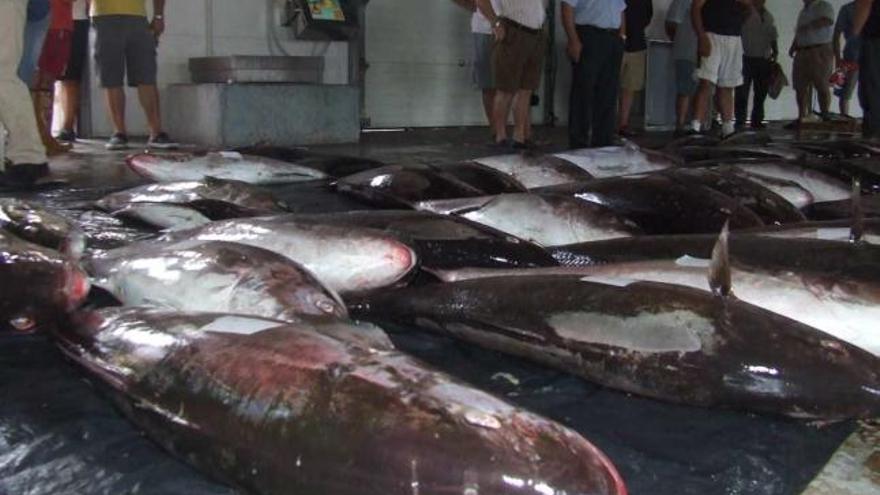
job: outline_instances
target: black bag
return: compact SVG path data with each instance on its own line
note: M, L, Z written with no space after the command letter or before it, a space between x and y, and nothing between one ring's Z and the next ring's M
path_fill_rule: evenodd
M781 93L783 88L789 85L788 79L779 63L773 62L771 67L768 94L773 99L777 99Z

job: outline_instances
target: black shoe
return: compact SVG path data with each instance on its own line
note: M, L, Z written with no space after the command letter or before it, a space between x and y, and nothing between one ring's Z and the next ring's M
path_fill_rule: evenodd
M114 133L110 138L105 145L105 148L112 151L125 150L129 149L128 139L126 134L120 133Z
M65 143L70 143L72 144L76 142L77 138L76 133L72 130L67 129L63 129L56 138L59 141Z
M766 129L767 125L765 123L758 121L752 121L750 125L751 129Z
M624 138L634 138L639 136L639 133L627 127L621 127L618 131L618 135Z
M531 141L528 140L524 142L514 140L511 145L512 149L520 151L531 150L535 148L535 144Z
M39 179L49 174L49 168L47 163L40 163L38 164L24 164L8 165L0 177L0 183L7 186L14 187L27 187L31 186Z
M166 150L175 149L179 148L179 144L173 141L169 138L168 133L162 132L157 135L150 137L147 143L147 147L153 149L161 149Z
M489 146L498 151L511 151L513 148L513 141L509 139L507 139L500 141L495 141Z

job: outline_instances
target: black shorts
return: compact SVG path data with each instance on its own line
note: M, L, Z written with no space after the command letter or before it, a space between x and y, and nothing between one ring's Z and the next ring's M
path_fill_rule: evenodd
M92 21L96 34L94 55L101 88L115 88L123 86L126 79L129 86L156 85L157 67L156 55L157 49L157 41L151 30L146 17L126 15L95 16Z
M69 60L65 71L59 80L66 81L81 81L86 63L88 51L90 20L78 20L74 22L74 30L72 40L72 46Z

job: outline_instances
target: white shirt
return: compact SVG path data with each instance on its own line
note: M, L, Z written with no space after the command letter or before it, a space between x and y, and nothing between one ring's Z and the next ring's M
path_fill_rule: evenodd
M548 0L496 0L498 5L493 7L498 15L529 28L534 29L540 29L545 23Z
M74 21L87 20L89 19L89 16L87 2L86 0L75 0L73 6L73 17Z
M826 26L818 29L814 29L804 32L796 32L795 39L795 44L799 47L807 47L811 46L831 43L833 39L835 12L831 4L824 0L812 0L810 3L805 5L798 16L797 26L800 27L811 23L820 18L828 18L831 22Z
M487 18L481 12L478 7L472 15L471 24L471 32L477 34L491 34L493 33L491 24ZM497 14L498 12L497 0L491 0L490 3Z
M677 25L673 47L674 60L680 60L697 61L697 38L691 20L691 0L674 0L668 9L666 21Z

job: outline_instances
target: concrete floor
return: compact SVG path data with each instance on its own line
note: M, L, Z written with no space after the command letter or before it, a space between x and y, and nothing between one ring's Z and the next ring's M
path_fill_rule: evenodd
M309 147L311 150L368 157L388 163L443 163L499 153L489 145L490 137L485 128L460 128L456 129L422 130L393 133L366 133L360 144ZM124 165L124 156L136 152L136 148L126 152L109 152L103 149L103 141L84 141L77 144L71 153L51 158L51 180L67 182L64 187L34 194L42 198L62 203L95 199L108 191L143 184L145 180L137 176ZM863 422L859 429L842 446L820 474L809 486L803 495L880 495L880 422ZM565 148L565 128L538 128L535 133L542 152ZM637 140L645 146L658 147L669 139L669 133L654 133ZM792 135L776 130L774 137L791 140Z

